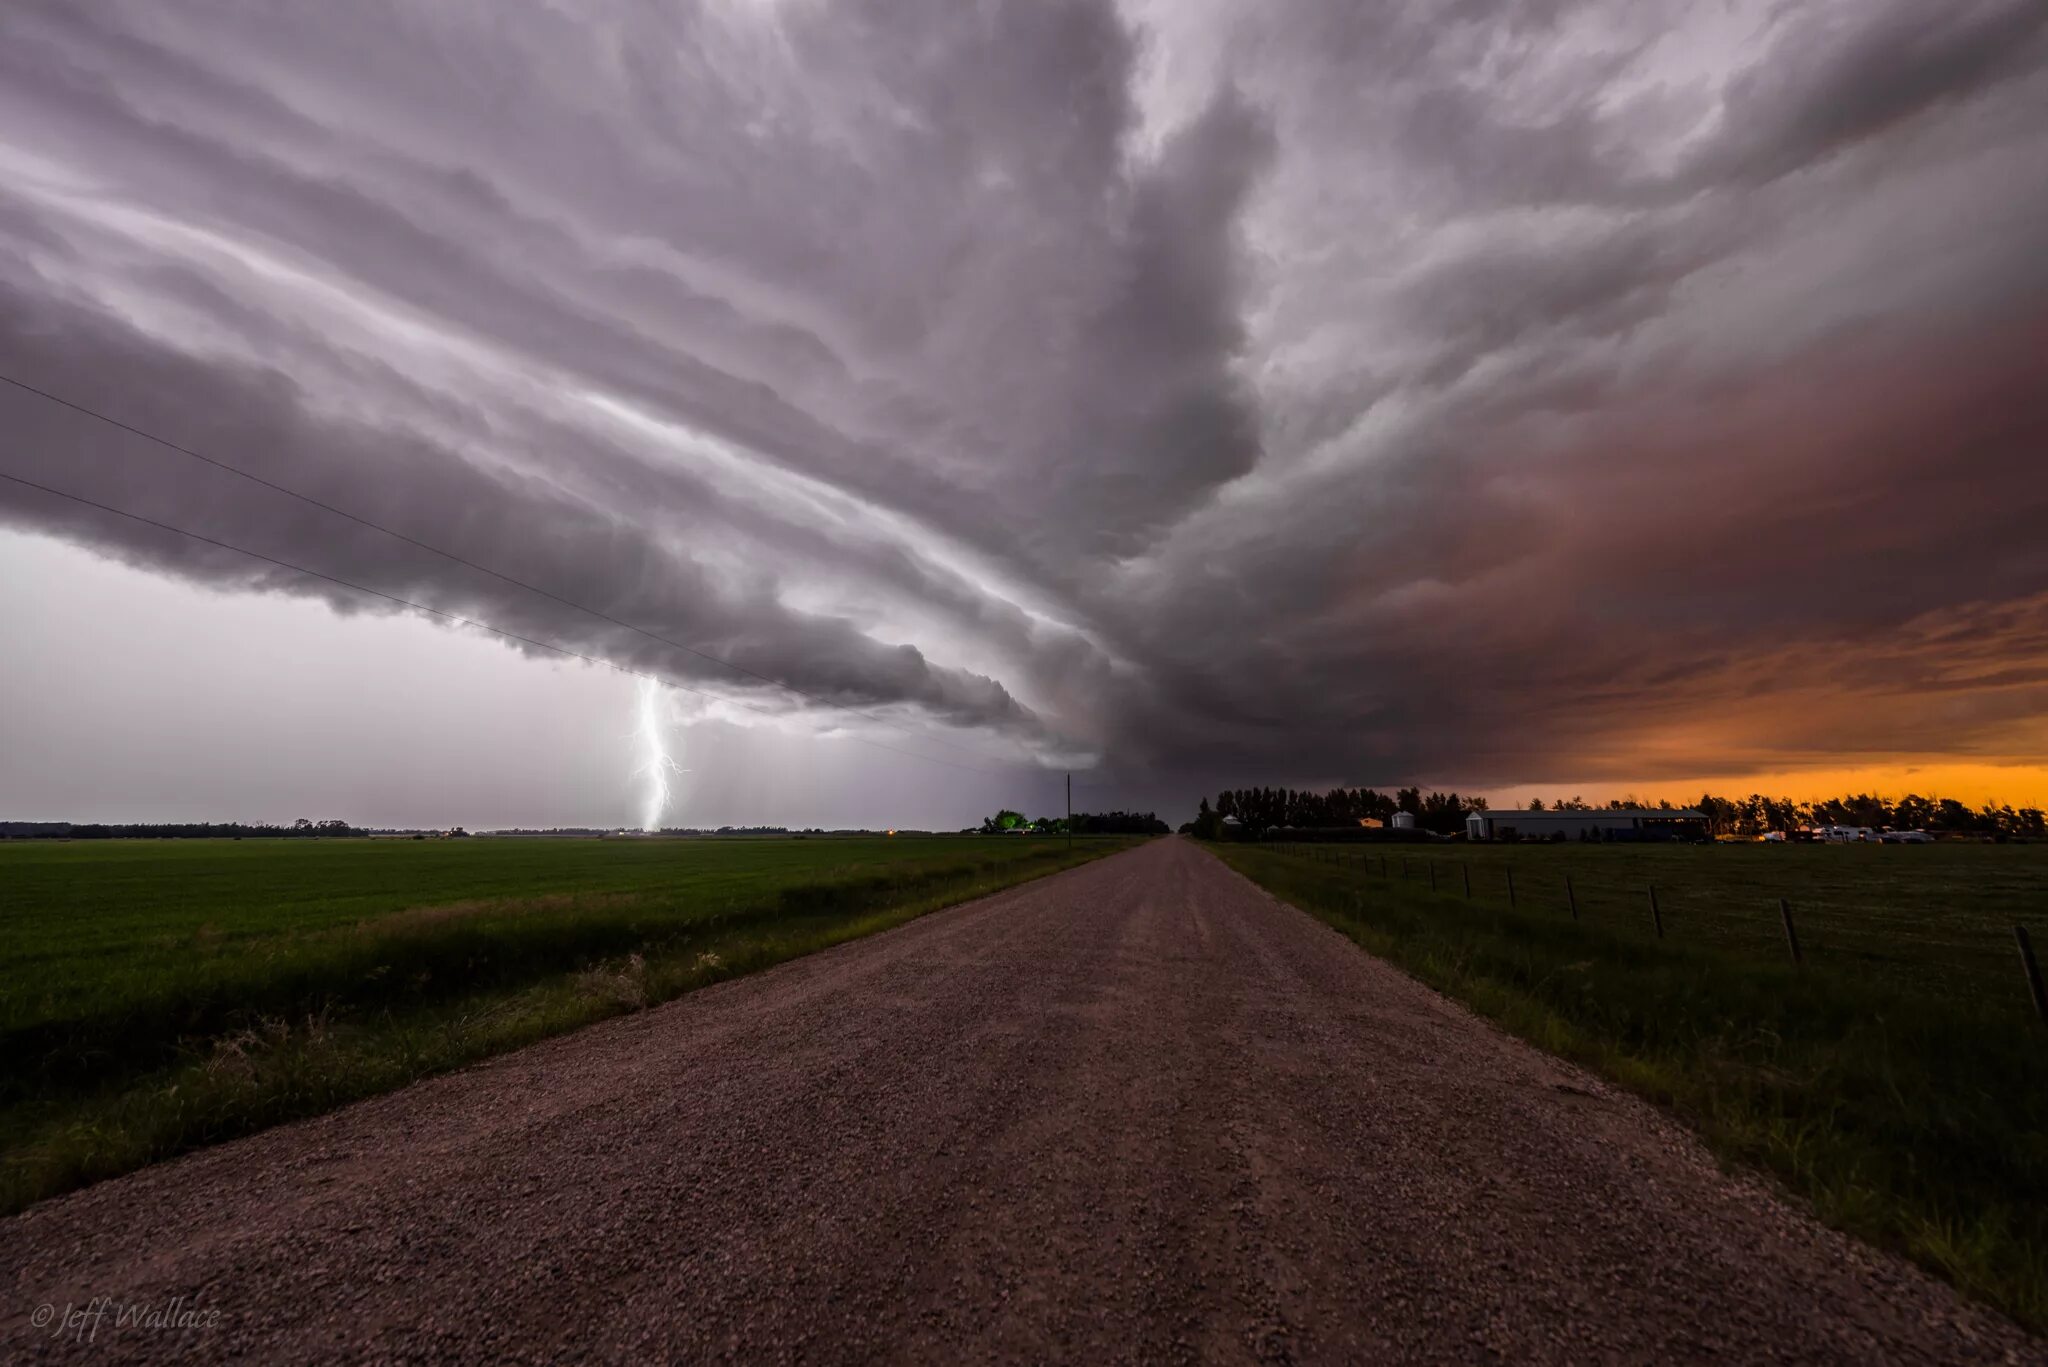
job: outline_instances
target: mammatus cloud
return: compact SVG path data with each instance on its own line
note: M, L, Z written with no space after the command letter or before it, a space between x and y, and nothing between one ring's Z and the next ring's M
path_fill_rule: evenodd
M0 19L0 370L616 619L604 621L18 392L0 392L0 468L162 521L777 711L894 719L980 757L1075 759L1186 782L1625 779L1904 757L2048 763L2048 123L2048 13L2035 3L1555 4L1534 7L1048 3L616 3L578 7L12 5ZM0 517L200 582L375 608L354 593L4 483Z

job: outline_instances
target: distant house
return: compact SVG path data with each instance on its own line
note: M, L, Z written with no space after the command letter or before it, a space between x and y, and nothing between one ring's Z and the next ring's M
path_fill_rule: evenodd
M1626 808L1620 809L1475 812L1466 817L1467 838L1474 840L1536 841L1579 840L1612 841L1703 841L1709 837L1706 814L1690 808L1671 809Z

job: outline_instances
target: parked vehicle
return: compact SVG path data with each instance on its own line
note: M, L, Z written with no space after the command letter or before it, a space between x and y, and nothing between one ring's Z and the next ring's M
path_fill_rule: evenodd
M1933 838L1926 830L1916 829L1891 830L1880 832L1876 839L1881 843L1908 844L1933 843Z
M1871 828L1862 826L1836 826L1815 827L1815 837L1825 843L1864 843L1876 839L1876 833Z

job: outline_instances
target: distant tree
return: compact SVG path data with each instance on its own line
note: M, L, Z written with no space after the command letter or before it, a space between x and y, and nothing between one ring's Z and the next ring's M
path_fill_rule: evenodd
M1365 789L1360 793L1360 815L1385 822L1397 809L1397 804L1393 799L1372 789Z
M1453 834L1462 828L1468 807L1456 792L1432 792L1422 800L1418 824L1425 829L1441 834Z
M1789 798L1780 798L1775 800L1765 799L1762 805L1761 825L1758 833L1769 831L1789 832L1802 829L1812 824L1810 810L1803 805Z
M2021 821L2019 813L2008 804L1987 803L1982 810L1979 820L1979 827L2001 842L2021 833Z
M1540 797L1536 797L1529 800L1527 810L1534 812L1541 812L1545 810L1545 805L1543 801Z
M1759 794L1753 793L1742 803L1743 830L1745 834L1757 834L1769 828L1770 810L1768 801Z
M1119 811L1102 813L1076 813L1073 818L1073 829L1077 834L1098 835L1108 834L1163 835L1170 832L1168 825L1151 812L1142 813ZM1054 830L1064 830L1064 823L1055 822Z

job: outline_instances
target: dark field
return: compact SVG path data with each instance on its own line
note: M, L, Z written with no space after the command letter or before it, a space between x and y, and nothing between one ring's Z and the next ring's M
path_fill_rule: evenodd
M1774 962L1789 957L1777 901L1788 900L1808 963L1872 978L1900 991L1973 994L2031 1014L2011 928L2027 923L2041 951L2048 940L2048 845L1944 844L1917 846L1783 844L1661 845L1563 844L1478 844L1406 848L1410 881L1426 888L1429 862L1435 863L1439 891L1463 896L1467 870L1474 902L1507 906L1509 873L1519 908L1569 918L1568 875L1584 923L1654 938L1648 893L1653 885L1668 942L1702 945ZM1289 846L1311 857L1335 857L1378 875L1381 848ZM1401 878L1404 846L1386 847L1390 877Z
M684 840L318 840L25 842L0 846L0 1205L5 1209L192 1147L341 1104L431 1073L828 945L1121 848L1122 839L1080 839L1070 856L1064 841L1018 837Z
M1232 866L1420 978L1543 1047L1588 1065L1681 1115L1726 1157L1764 1168L1835 1224L1911 1256L2038 1330L2048 1327L2048 1029L2033 1013L2011 931L2017 920L2048 943L2048 847L1592 846L1560 845L1400 847L1216 845ZM1780 896L1791 902L1807 962L1791 964L1777 910ZM1647 890L1655 884L1666 936L1655 938ZM1576 889L1581 919L1570 919L1564 878Z

